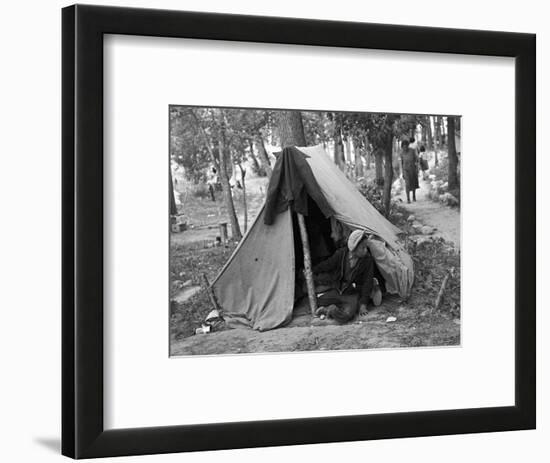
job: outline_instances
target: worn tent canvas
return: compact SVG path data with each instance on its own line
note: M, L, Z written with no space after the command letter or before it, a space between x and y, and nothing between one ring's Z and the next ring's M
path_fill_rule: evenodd
M295 276L301 265L301 259L297 259L296 233L293 224L293 213L290 207L275 216L270 226L265 223L266 210L264 206L249 230L212 284L213 289L226 317L260 331L276 328L285 324L291 319L295 301ZM303 155L324 198L332 210L332 219L340 223L349 230L364 229L369 233L369 248L385 281L387 292L405 297L409 295L414 279L413 264L398 237L399 230L379 213L359 192L332 161L321 146L296 148ZM307 227L323 226L320 220L317 224L312 217Z

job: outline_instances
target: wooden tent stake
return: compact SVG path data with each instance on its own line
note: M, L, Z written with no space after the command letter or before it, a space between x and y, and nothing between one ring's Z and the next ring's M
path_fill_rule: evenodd
M317 309L317 303L313 278L311 259L308 237L304 216L297 212L298 221L304 256L304 270L311 312L314 316Z
M446 287L447 284L450 276L454 276L454 268L451 268L449 272L446 275L443 281L440 289L437 296L435 304L435 310L438 310L441 304Z
M204 282L205 288L209 296L210 300L211 303L214 309L218 311L218 313L222 312L218 303L215 295L213 290L210 286L208 279L205 273L203 273L202 276Z

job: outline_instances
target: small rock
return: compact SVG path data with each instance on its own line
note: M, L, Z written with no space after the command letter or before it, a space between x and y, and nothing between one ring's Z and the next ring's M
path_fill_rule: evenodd
M415 220L415 216L411 214L407 219L408 222L414 222Z
M412 225L413 230L417 233L421 233L422 231L423 225L417 222L414 222Z
M389 323L397 321L397 318L393 316L389 316L386 320L387 323Z
M421 233L425 235L430 235L434 233L434 229L431 227L427 226L423 226L422 228L421 226Z
M457 198L450 193L446 192L448 193L441 194L438 199L445 204L451 206L455 206L459 204L459 202Z

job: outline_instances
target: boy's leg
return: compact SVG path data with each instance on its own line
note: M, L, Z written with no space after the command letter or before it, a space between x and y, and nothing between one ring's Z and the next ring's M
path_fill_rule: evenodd
M374 306L376 307L380 306L380 305L382 301L382 291L379 282L377 278L373 278L373 287L371 291L370 296L372 300Z
M334 288L325 292L321 295L317 297L317 302L318 308L315 313L316 316L329 316L330 311L335 305L340 303L339 293Z
M353 294L349 295L345 294L340 296L340 300L338 304L333 305L329 307L327 312L327 316L334 319L340 323L346 323L353 319L356 316L358 308L358 294Z

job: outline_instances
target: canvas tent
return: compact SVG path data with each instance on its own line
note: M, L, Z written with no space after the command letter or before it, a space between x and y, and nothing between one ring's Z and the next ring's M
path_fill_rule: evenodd
M295 170L281 166L285 158L280 154L275 165L268 190L268 198L254 222L212 284L214 292L226 318L241 321L244 325L262 331L279 327L291 320L295 302L296 276L303 266L303 259L293 204L285 209L272 203L275 194L279 202L292 193L282 191L283 187L277 184L279 173L282 177L296 175ZM365 229L369 234L369 248L384 279L387 291L404 297L409 296L414 276L412 259L405 251L398 237L399 229L383 217L360 193L338 168L321 146L308 147L298 147L286 152L286 161L298 160L303 164L297 167L311 177L306 182L306 221L314 263L325 257L335 249L334 228L339 226L348 233L355 229ZM294 198L297 206L299 200Z

